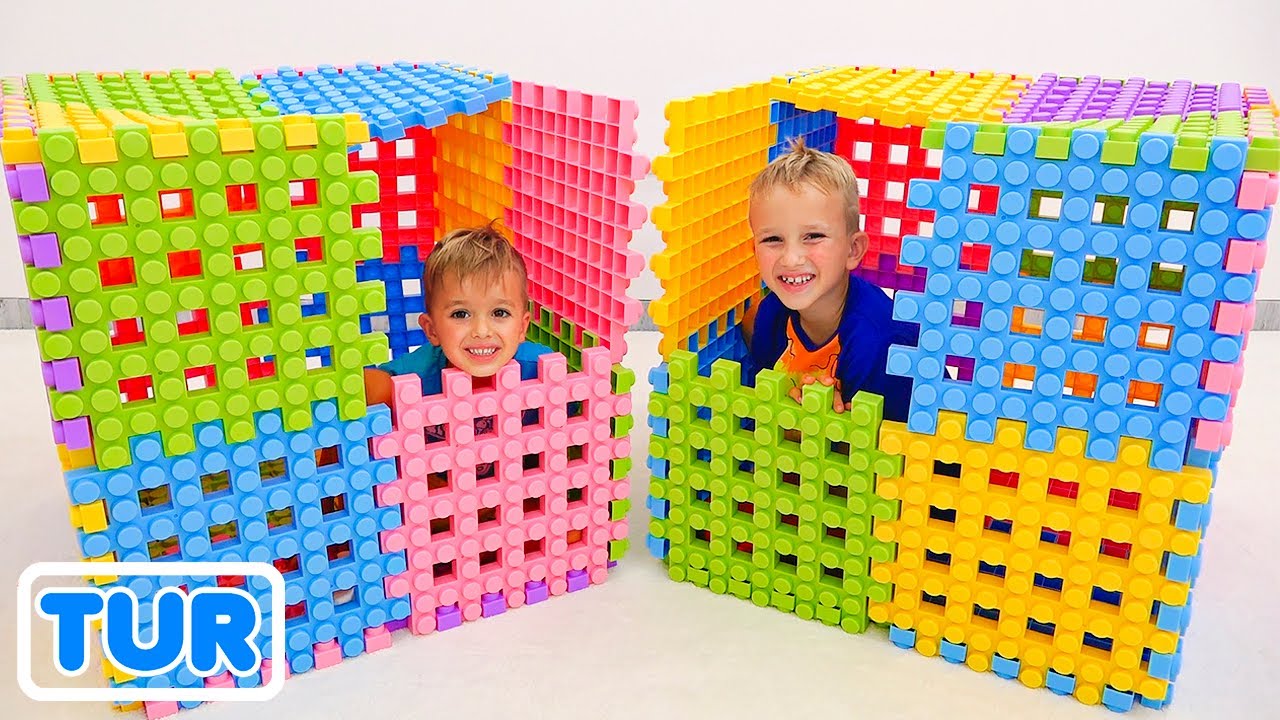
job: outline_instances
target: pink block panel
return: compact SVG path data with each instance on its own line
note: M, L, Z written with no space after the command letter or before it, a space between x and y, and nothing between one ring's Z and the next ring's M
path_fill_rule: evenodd
M545 582L552 595L568 592L570 571L585 572L593 584L603 582L608 576L609 541L627 537L627 520L611 520L610 502L630 496L629 482L612 479L611 461L630 456L629 439L612 437L611 419L631 412L631 397L612 393L610 350L600 347L583 350L583 371L570 373L564 356L552 353L539 358L538 377L521 381L518 364L511 362L482 388L461 371L445 370L442 393L422 398L420 379L411 375L394 378L394 431L373 440L374 456L396 459L401 477L376 489L379 505L402 504L403 526L380 534L385 551L406 550L408 570L386 581L388 595L411 598L410 629L418 635L466 622L499 613L501 602L512 608L524 605L526 582ZM476 436L474 420L492 416L494 431ZM443 424L446 440L429 442L427 428Z
M145 712L148 720L153 720L174 715L178 713L179 709L178 703L173 701L150 701L144 703Z
M504 138L513 150L505 181L514 194L505 221L529 267L532 300L583 330L595 334L611 352L611 361L619 362L625 353L624 333L640 314L640 304L626 295L630 282L643 270L643 257L627 248L633 233L646 222L647 209L632 200L636 181L647 174L650 160L634 152L636 103L542 85L516 82L513 87L512 120L504 129Z
M225 672L219 675L205 678L204 683L206 688L235 688L235 677L229 672Z

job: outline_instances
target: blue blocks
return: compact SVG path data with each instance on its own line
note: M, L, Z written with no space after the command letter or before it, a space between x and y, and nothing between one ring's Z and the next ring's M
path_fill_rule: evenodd
M286 658L295 673L314 667L313 645L335 640L347 657L364 651L364 631L410 615L408 598L387 598L383 580L407 569L404 552L383 553L378 534L402 524L399 506L377 508L373 487L396 480L394 461L370 458L368 439L391 431L390 411L384 406L372 407L364 418L343 423L332 400L313 404L314 424L306 431L284 432L279 410L257 414L255 440L227 445L220 420L196 426L197 449L179 457L165 457L158 433L131 438L134 464L111 472L88 468L69 472L65 478L72 501L79 505L103 502L109 519L105 530L77 533L84 557L108 557L123 562L210 561L272 562L286 579ZM150 598L161 585L186 585L188 590L217 585L218 578L118 578L143 598ZM203 683L182 667L165 676L127 681L124 686L191 687ZM242 587L268 608L269 591L264 578L222 579L222 583ZM150 621L150 601L143 600L142 618ZM261 637L263 656L270 656L269 638Z
M387 334L392 359L408 353L427 342L424 332L417 321L417 317L426 310L421 282L426 258L419 258L419 248L415 246L403 246L399 248L399 262L385 262L381 260L367 260L357 266L357 280L361 282L376 280L382 282L385 288L386 302L386 311L361 315L361 333L381 332Z
M1243 339L1240 329L1218 329L1218 317L1253 301L1257 274L1227 272L1225 260L1231 239L1260 240L1269 224L1271 210L1251 211L1235 207L1247 147L1244 138L1215 137L1210 141L1208 169L1198 173L1170 169L1174 135L1142 133L1134 165L1108 165L1099 160L1105 132L1076 128L1066 160L1037 158L1039 127L1008 126L1002 155L975 151L976 124L953 123L947 127L940 180L911 182L908 205L936 212L932 238L904 237L901 262L928 268L924 293L900 291L895 295L894 318L921 326L917 346L891 348L888 371L914 379L908 426L913 432L934 433L939 409L966 413L968 440L992 443L997 417L1027 422L1027 449L1053 452L1059 427L1087 430L1087 457L1114 462L1121 435L1152 441L1151 467L1175 472L1184 465L1196 423L1226 421L1229 395L1205 388L1204 371L1239 362ZM1216 453L1201 454L1196 465L1215 462Z
M391 141L405 137L407 127L422 126L429 129L445 124L451 116L458 114L476 115L493 103L512 96L512 84L508 76L442 64L397 62L385 65L362 63L343 68L327 65L301 70L289 67L243 79L250 91L259 85L264 92L260 99L274 106L283 114L357 113L368 123L371 137L383 141Z
M771 106L771 124L776 127L776 141L774 147L770 148L768 158L770 162L789 151L795 140L802 139L806 147L829 152L834 152L837 129L836 113L829 111L806 111L797 109L793 104L774 100Z

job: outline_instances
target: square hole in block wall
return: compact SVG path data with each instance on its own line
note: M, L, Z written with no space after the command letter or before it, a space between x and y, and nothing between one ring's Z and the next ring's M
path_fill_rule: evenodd
M88 196L87 201L87 208L91 226L104 226L122 224L126 222L125 205L123 194Z
M377 228L381 227L381 220L379 212L363 212L359 214L359 227L364 228Z
M409 175L401 175L397 176L397 193L413 193L416 189L416 176L411 174Z
M1032 390L1036 371L1036 366L1010 362L1005 364L1002 383L1005 388L1026 391Z
M275 359L273 355L268 355L259 357L250 357L246 359L246 367L248 376L251 381L267 378L274 377L276 373Z
M948 354L945 359L945 371L947 379L963 383L972 383L974 375L975 365L975 359L973 358Z
M858 141L854 143L854 152L853 159L857 161L870 162L872 155L872 143L863 141Z
M1099 376L1090 373L1068 370L1064 379L1062 396L1091 400L1095 395Z
M103 288L130 286L136 285L137 281L135 263L133 257L124 257L99 261L98 268L100 283Z
M253 184L236 184L226 186L227 210L232 213L242 213L258 211L257 187Z
M1077 313L1073 329L1073 339L1080 342L1097 343L1104 343L1107 325L1107 318L1102 316L1096 316Z
M1054 254L1052 250L1037 250L1028 248L1023 250L1019 274L1022 277L1041 279L1047 279L1051 277Z
M890 146L889 159L889 164L900 165L907 165L909 154L909 146L894 144Z
M1032 191L1028 217L1035 219L1056 220L1060 219L1063 194L1061 191L1056 191L1036 189Z
M898 237L900 233L901 223L899 219L894 217L886 217L882 219L882 233L889 237Z
M1128 404L1132 406L1155 408L1159 405L1162 392L1162 384L1160 383L1137 380L1131 380L1129 384L1128 397Z
M1151 268L1148 289L1154 292L1161 292L1178 294L1182 293L1185 276L1185 267L1177 263L1153 262Z
M1174 232L1192 233L1194 229L1199 207L1198 203L1169 200L1163 203L1159 229Z
M940 149L928 149L926 152L926 166L930 168L940 168L943 160L943 151Z
M397 223L399 228L415 228L417 224L417 210L400 210L397 215Z
M1140 325L1138 344L1140 348L1167 352L1171 348L1174 329L1172 325L1161 324L1157 323L1144 322Z
M145 343L146 337L142 318L136 317L112 321L109 328L109 336L112 347L122 347L135 344Z
M373 160L378 158L378 153L377 142L371 140L360 145L358 153L358 158L362 160Z
M352 544L350 540L338 542L327 545L326 550L327 559L331 565L347 561L352 559Z
M397 158L410 158L414 156L415 150L415 140L408 138L395 141L395 152Z
M905 198L906 187L904 182L890 181L886 183L886 200L893 201L901 201Z
M162 190L158 192L158 198L161 209L161 218L167 220L194 217L195 212L192 189L178 189L174 190Z
M137 494L139 505L143 512L172 509L171 489L167 483L154 488L139 490Z
M324 258L322 237L317 236L312 237L298 238L294 241L296 256L296 262L302 264L322 261Z
M1095 199L1092 217L1093 224L1102 224L1118 226L1123 226L1127 218L1127 213L1129 202L1129 198L1123 196L1097 195Z
M208 530L211 544L216 547L226 544L230 544L238 540L238 529L236 521L233 520L226 523L210 525Z
M420 278L406 278L401 280L401 288L402 296L407 297L417 297L422 295L422 284Z
M370 331L375 332L390 333L390 320L388 316L384 315L374 315L369 317Z
M290 199L292 207L314 206L318 203L318 187L317 180L313 178L291 180L289 183Z
M332 367L332 347L322 347L320 348L309 348L305 351L306 361L306 366L309 371L316 371Z
M260 300L241 303L239 308L243 327L250 327L268 324L270 320L269 300Z
M542 556L544 552L544 547L545 537L538 539L530 539L525 541L523 545L523 551L526 559L533 559Z
M963 242L961 248L959 266L961 270L986 273L989 269L992 246L985 243Z
M165 560L177 560L181 558L181 550L179 540L175 534L166 538L149 541L147 544L147 548L150 559L154 561Z
M193 393L215 388L217 384L216 379L216 369L214 365L206 365L198 367L188 368L184 370L184 374L186 381L186 388L189 393Z
M194 310L181 310L176 313L177 328L180 338L209 333L211 329L207 308L198 308Z
M868 197L869 183L867 178L863 177L858 177L856 181L860 198L865 199ZM866 214L860 214L860 219L862 222L862 229L865 229Z
M429 521L429 528L430 534L434 539L438 536L444 535L452 532L452 516L446 516L444 517L434 518Z
M290 605L286 605L285 614L286 625L297 625L305 621L307 617L307 605L305 599Z
M230 495L230 474L228 470L223 470L217 472L206 474L201 476L200 481L203 499L207 501Z
M1114 286L1118 264L1116 258L1092 255L1087 255L1082 278L1083 282L1093 284L1108 286Z
M233 246L233 263L236 271L246 271L262 269L264 265L263 243L249 243Z
M999 187L991 185L971 184L969 192L968 205L968 212L975 214L995 215L997 211L999 200Z
M328 314L327 293L311 293L300 295L299 301L302 317L320 317Z
M154 399L154 379L149 375L122 379L118 383L118 388L122 404L127 404L137 402L142 402Z
M355 607L359 605L356 589L354 587L334 590L332 601L335 611L340 612Z
M1041 308L1014 306L1010 329L1013 333L1037 336L1041 335L1045 317L1045 311Z
M201 251L197 249L168 252L167 259L171 278L176 280L202 277L203 273Z

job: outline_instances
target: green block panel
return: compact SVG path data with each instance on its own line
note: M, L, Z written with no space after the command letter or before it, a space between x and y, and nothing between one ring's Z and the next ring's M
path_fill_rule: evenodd
M599 346L598 336L583 331L581 341L574 340L578 330L573 323L557 315L547 308L533 308L531 303L532 317L527 333L527 339L532 342L539 343L566 357L570 371L577 372L582 370L581 350ZM613 383L616 387L618 381L616 368Z
M364 416L363 367L389 358L385 335L360 335L359 315L385 309L382 284L356 282L356 261L381 256L378 229L353 229L351 206L378 199L376 175L348 172L346 124L342 117L315 117L313 138L288 134L281 118L250 119L254 149L224 154L214 120L188 120L184 128L188 150L186 156L155 158L148 129L142 124L118 124L113 130L118 160L90 165L80 160L74 131L49 129L38 132L39 149L51 196L47 202L13 204L20 235L54 234L62 265L25 269L32 300L70 305L71 328L37 331L41 360L78 362L83 387L48 391L54 421L88 417L98 465L105 470L129 464L128 437L158 431L169 455L192 451L194 423L223 420L229 443L253 438L255 412L282 408L286 431L304 430L311 422L311 404L317 400L337 399L343 421ZM324 258L298 263L295 242L318 237ZM291 183L316 184L318 202L304 206L291 202Z
M159 116L189 117L197 119L248 118L267 115L260 106L266 93L260 90L261 98L248 92L227 68L211 71L189 71L182 69L145 73L135 70L120 73L28 74L26 78L28 96L34 102L55 102L64 107L72 103L81 103L95 111L103 109L136 110Z
M876 447L883 403L881 397L859 392L850 411L839 415L831 410L833 388L809 385L800 404L785 396L782 375L770 370L759 373L755 388L740 386L738 364L719 359L706 377L698 374L695 354L675 350L668 364L668 392L652 394L649 411L667 421L666 437L651 436L650 456L665 463L665 477L653 476L649 494L666 505L665 518L652 518L649 533L670 543L665 562L673 579L687 580L810 619L858 632L866 628L868 597L887 597L891 590L869 578L872 557L893 557L895 547L874 539L874 524L897 517L897 505L877 497L873 491L876 474L895 470L895 462Z

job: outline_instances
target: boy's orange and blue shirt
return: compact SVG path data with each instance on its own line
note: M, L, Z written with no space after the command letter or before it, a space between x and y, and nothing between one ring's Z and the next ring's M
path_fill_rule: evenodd
M888 374L886 370L888 350L891 344L913 344L909 326L892 319L892 301L881 289L851 273L845 309L837 330L830 338L817 341L810 339L801 326L798 313L785 307L776 295L765 296L756 313L750 349L750 358L755 371L768 368L780 371L798 385L807 374L817 378L830 377L837 381L843 399L847 403L860 389L884 397L884 419L906 422L911 385L909 379Z

